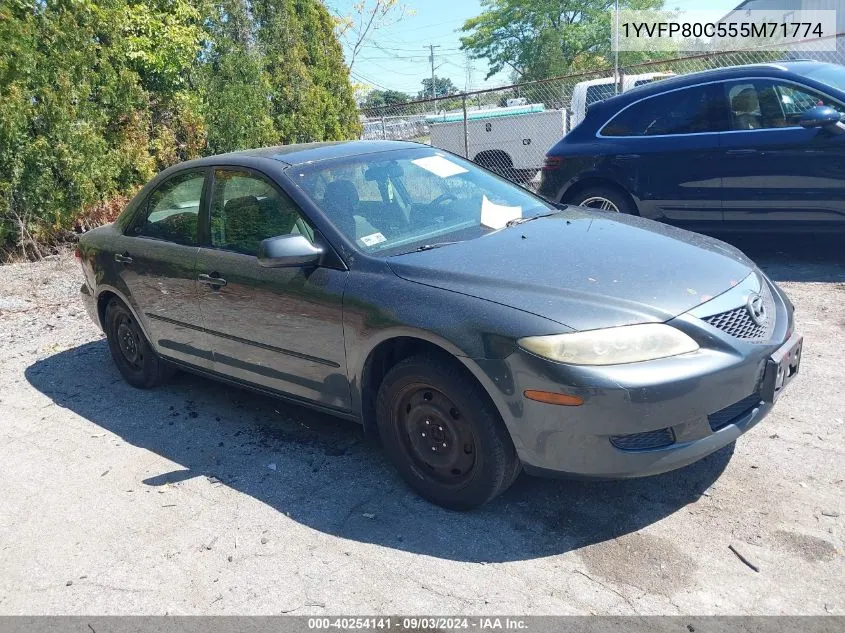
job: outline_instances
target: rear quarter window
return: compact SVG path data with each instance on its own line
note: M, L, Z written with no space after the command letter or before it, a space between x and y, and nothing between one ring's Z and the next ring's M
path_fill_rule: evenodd
M656 136L726 131L729 127L728 112L723 91L719 83L679 89L645 98L630 105L612 117L599 133L603 136L623 137L628 136Z

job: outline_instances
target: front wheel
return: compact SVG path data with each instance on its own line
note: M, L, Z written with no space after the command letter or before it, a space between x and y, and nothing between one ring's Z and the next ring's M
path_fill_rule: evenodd
M519 461L507 430L486 394L455 361L424 355L405 359L392 368L384 378L378 393L377 416L380 437L388 455L406 482L424 498L449 509L466 510L482 505L503 491L512 483L519 471Z
M599 186L601 187L592 187L584 190L569 199L569 203L578 206L617 213L637 214L636 208L632 200L623 192L611 187Z

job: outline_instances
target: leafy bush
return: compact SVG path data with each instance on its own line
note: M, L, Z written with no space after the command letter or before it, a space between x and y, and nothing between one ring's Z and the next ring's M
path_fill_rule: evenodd
M219 3L202 0L5 0L0 6L0 250L13 248L34 257L68 233L111 219L134 191L161 169L182 160L242 148L294 142L350 138L358 133L359 124L348 76L328 12L318 0L225 0Z

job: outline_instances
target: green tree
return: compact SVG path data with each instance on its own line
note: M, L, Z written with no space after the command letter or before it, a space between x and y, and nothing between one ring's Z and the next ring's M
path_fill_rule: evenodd
M506 69L513 71L519 81L538 79L564 74L572 70L606 65L611 50L611 11L614 6L614 0L481 0L483 10L481 14L466 21L460 29L467 34L461 38L461 45L473 58L488 60L488 77ZM620 0L620 9L647 9L660 8L664 0Z
M264 66L271 89L268 95L275 126L283 143L305 142L344 138L357 135L360 130L356 106L341 48L334 34L334 22L325 7L316 0L254 0L251 7L257 27L255 37L263 56Z
M371 90L366 96L361 105L362 109L368 109L394 105L405 103L412 100L412 96L402 92L394 90Z
M301 141L342 139L356 136L360 126L340 46L334 34L334 22L319 0L1 0L0 5L0 249L16 245L19 251L36 256L78 224L107 220L123 200L159 170L183 159L245 147Z
M458 93L458 90L449 77L440 77L434 76L434 96L439 97L454 95ZM432 78L426 78L421 81L422 87L417 96L418 99L425 99L432 98Z

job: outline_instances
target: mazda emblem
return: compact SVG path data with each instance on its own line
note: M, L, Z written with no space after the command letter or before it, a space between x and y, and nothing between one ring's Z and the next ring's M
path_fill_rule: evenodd
M751 318L758 326L762 326L767 320L766 310L764 301L761 295L753 292L748 298L747 305L747 310Z

